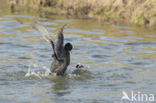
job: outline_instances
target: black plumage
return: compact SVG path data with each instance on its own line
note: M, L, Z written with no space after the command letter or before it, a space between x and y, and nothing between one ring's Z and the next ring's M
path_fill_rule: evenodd
M70 63L70 52L72 49L73 48L71 43L66 43L64 46L64 37L63 32L65 25L61 27L61 28L58 34L57 35L55 42L53 42L48 34L49 34L47 30L47 29L40 25L36 23L32 26L41 33L46 40L50 43L54 53L52 56L54 59L52 63L51 62L51 66L50 71L53 73L57 73L55 74L59 75L63 76L64 75L66 70Z

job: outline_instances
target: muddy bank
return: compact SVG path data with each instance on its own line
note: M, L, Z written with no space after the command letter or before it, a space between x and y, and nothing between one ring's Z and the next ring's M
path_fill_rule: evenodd
M13 9L17 9L19 7L17 6L32 8L36 9L36 10L42 12L40 11L49 12L55 14L63 14L69 16L76 16L82 18L87 17L96 18L100 20L101 21L111 21L115 22L120 21L128 21L128 22L144 26L156 27L156 0L97 0L72 0L9 0L11 5L12 10Z

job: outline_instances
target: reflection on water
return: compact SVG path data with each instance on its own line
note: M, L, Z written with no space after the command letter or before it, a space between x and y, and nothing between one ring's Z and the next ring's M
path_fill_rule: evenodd
M156 32L127 25L116 24L110 24L100 25L94 20L83 20L68 18L57 16L51 16L51 18L39 17L35 14L23 13L12 13L1 10L0 15L0 86L0 98L1 102L6 103L14 102L21 103L46 103L61 102L71 103L75 102L80 103L112 103L114 102L121 103L122 90L150 93L155 93L156 89L156 69L155 71L156 63ZM71 64L67 72L68 76L64 77L49 76L48 72L52 58L51 59L52 51L49 45L36 30L33 29L31 24L37 21L49 30L53 39L55 39L55 35L62 25L67 24L67 27L64 32L65 36L65 42L72 42L74 46L71 56ZM74 70L77 63L83 64L86 68L78 74L72 74L73 69ZM18 19L24 23L22 25L16 20Z

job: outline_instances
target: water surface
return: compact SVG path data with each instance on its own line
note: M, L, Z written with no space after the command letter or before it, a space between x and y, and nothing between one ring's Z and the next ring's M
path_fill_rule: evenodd
M82 20L50 15L50 18L42 17L30 13L12 13L2 9L0 12L0 99L2 103L74 103L122 103L121 99L123 90L129 92L133 91L138 92L155 94L156 88L156 32L150 30L138 28L136 27L124 24L100 24L95 20ZM48 29L53 39L62 25L67 24L67 26L64 32L65 38L65 42L71 42L74 46L71 56L71 64L66 73L72 75L64 77L47 76L46 73L50 67L52 51L49 45L42 37L39 32L38 32L32 28L32 23L36 21ZM78 75L73 75L70 73L74 70L77 63L81 63L85 66L84 71ZM19 23L18 20L22 20L23 24Z

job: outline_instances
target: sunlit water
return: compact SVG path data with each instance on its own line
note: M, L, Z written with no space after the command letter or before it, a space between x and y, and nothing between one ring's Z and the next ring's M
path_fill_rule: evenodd
M131 92L131 91L145 93L156 94L156 33L149 30L137 28L129 25L109 24L100 24L95 20L83 20L67 18L59 16L51 16L51 18L41 17L37 17L36 15L23 13L12 13L1 10L0 13L0 102L3 103L122 103L126 103L121 100L122 95L122 91ZM68 24L64 32L65 42L71 42L74 46L71 56L71 64L68 69L65 77L49 76L50 63L52 62L52 51L49 45L42 37L39 32L38 32L32 28L32 23L36 21L47 28L51 34L52 38L55 39L55 35L63 24ZM78 74L72 74L72 71L75 70L75 64L80 63L86 67ZM18 20L22 20L23 24L19 23Z

